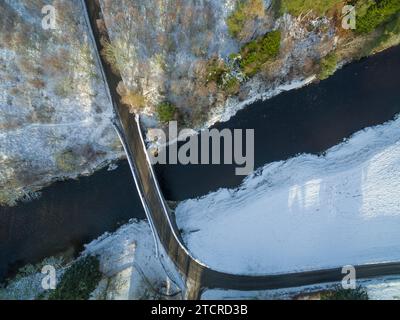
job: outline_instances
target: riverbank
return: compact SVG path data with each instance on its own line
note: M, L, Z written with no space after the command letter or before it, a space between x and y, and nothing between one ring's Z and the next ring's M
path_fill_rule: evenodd
M74 254L78 254L82 249L84 244L89 242L106 232L112 232L132 218L144 219L145 215L135 187L133 183L130 170L126 161L121 161L114 170L109 171L105 168L88 177L81 177L76 180L57 182L47 188L43 189L41 197L14 207L0 207L0 279L11 275L20 267L28 263L37 263L46 257L58 254L66 250L72 250Z
M98 300L157 299L182 299L182 295L178 287L171 282L155 255L155 247L152 239L150 227L146 221L131 221L114 233L104 235L87 245L83 254L96 254L100 263L100 270L103 276L97 287L91 295L91 299ZM216 289L208 290L203 293L201 299L244 299L319 299L319 293L337 288L338 283L327 283L308 286L275 290L253 291L220 290ZM43 261L39 266L32 266L17 278L13 280L4 288L0 288L0 299L33 299L43 293L41 283L43 276L40 272L40 265L47 264L54 265L59 276L68 266L58 265L60 260L52 258ZM370 299L394 300L398 299L400 291L400 281L399 276L389 276L370 279L358 279L357 284L365 289Z
M400 111L398 89L400 84L397 76L400 72L400 47L396 47L345 67L328 80L300 89L285 92L264 102L260 101L242 110L227 122L221 123L215 128L255 128L255 160L256 168L263 167L265 164L290 158L299 153L320 153L337 144L347 137L363 128L388 121ZM118 222L127 220L138 215L144 217L142 208L137 196L127 162L121 161L117 170L110 172L104 169L91 176L74 181L58 182L42 191L42 198L11 208L0 207L1 268L4 275L6 269L14 270L25 263L32 263L73 246L78 248L105 232L114 230ZM234 176L234 167L214 165L202 166L190 166L170 165L168 166L156 166L157 174L166 199L171 200L184 200L205 195L220 188L236 188L242 183L243 177Z
M0 55L1 68L0 97L0 204L15 205L21 200L38 197L40 189L60 180L73 179L83 175L88 175L124 157L124 153L118 137L111 124L113 113L98 68L94 62L93 53L77 0L55 3L55 9L64 13L59 17L56 30L43 30L42 25L42 16L38 8L45 6L46 1L41 0L35 1L34 8L30 2L6 0L0 3L0 12L4 22L1 26L0 39L1 44Z
M334 147L321 156L305 154L285 161L268 164L251 176L237 189L223 189L199 199L183 201L176 209L177 224L183 233L184 240L195 257L216 270L238 274L278 274L341 267L345 265L358 265L396 261L400 261L400 233L400 202L397 196L400 192L400 118L383 125L367 129L356 134L345 142Z
M138 4L131 0L125 4L128 10L117 2L100 1L104 20L97 22L112 35L107 47L125 81L118 88L131 95L125 96L128 105L144 101L140 114L151 114L145 123L147 128L161 125L156 113L158 104L168 101L176 105L176 117L183 123L197 129L209 127L219 121L226 121L243 107L257 100L268 98L280 92L309 83L310 79L318 78L325 58L334 53L337 63L330 66L329 74L346 63L397 44L400 40L395 16L390 24L379 26L369 34L361 35L354 31L343 29L336 15L340 8L333 7L329 10L310 12L304 15L286 8L281 12L268 1L258 1L258 14L246 17L246 25L251 29L242 30L235 36L230 29L230 17L241 10L233 0L212 1L194 7L190 1L180 3L178 12L174 1L167 1L161 12L156 0ZM89 174L124 156L121 146L109 121L113 116L93 55L77 0L56 4L56 9L64 12L59 22L61 29L48 33L41 28L41 17L26 4L8 0L0 5L4 14L10 17L3 26L8 31L1 34L4 47L0 51L0 57L7 67L0 71L5 80L1 85L4 94L1 98L0 119L0 203L14 205L20 200L38 196L40 189L56 181ZM259 39L275 30L281 33L279 54L270 61L264 61L254 74L243 76L246 71L231 67L231 54L242 53L249 41ZM220 87L227 77L233 81L233 91ZM145 12L143 17L132 20L139 12ZM216 72L217 77L210 77L210 70ZM191 13L194 9L198 14L195 20ZM184 27L177 21L185 21ZM248 1L244 6L253 5ZM150 21L153 27L147 28ZM173 18L165 20L164 16Z
M228 129L255 129L255 168L259 168L268 163L288 159L302 153L320 154L366 127L378 125L393 119L400 110L398 88L400 84L398 74L400 74L400 45L370 57L345 66L328 79L299 89L287 91L265 101L258 101L241 110L227 122L218 123L212 127L219 130ZM236 188L242 183L243 177L235 175L235 165L181 165L156 165L155 168L166 199L177 201L203 196L220 188Z
M93 255L97 257L101 274L101 279L98 283L94 292L90 295L92 300L105 300L177 299L181 297L181 293L178 287L169 279L157 257L151 229L147 222L133 219L112 233L107 233L86 245L80 257L88 255ZM36 265L31 265L19 274L17 278L10 281L5 289L0 286L0 299L32 300L44 293L41 283L43 278L41 271L41 265L51 265L55 267L58 278L75 262L68 263L59 258L48 258Z

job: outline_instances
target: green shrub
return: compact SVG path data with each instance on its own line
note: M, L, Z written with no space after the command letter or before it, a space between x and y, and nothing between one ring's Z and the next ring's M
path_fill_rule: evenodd
M357 0L355 3L354 0L353 0L352 5L355 5L356 9L356 14L360 16L361 16L365 15L369 7L370 7L376 3L375 0Z
M390 21L391 21L400 10L400 0L381 0L369 6L365 13L362 15L357 15L356 28L356 32L361 33L367 33L371 32L381 25Z
M78 163L78 156L71 150L65 150L61 152L60 152L55 155L55 159L57 167L61 170L65 172L72 172L77 167Z
M279 54L281 38L281 32L277 30L268 33L258 39L254 40L243 46L240 52L241 57L240 66L243 72L248 76L252 76L258 72L263 64L264 64L269 60L276 57Z
M237 68L232 61L236 59L237 54L232 54L230 58L231 62L226 64L224 60L215 58L209 61L207 68L207 77L206 81L207 83L211 82L215 82L219 88L229 95L234 95L239 91L240 85L240 81L234 74L234 72Z
M242 0L237 4L236 8L228 18L227 23L229 32L232 37L238 38L240 33L244 28L247 22L248 21L255 18L260 15L264 12L264 0Z
M375 42L374 50L381 50L391 46L397 45L400 41L400 14L398 14L396 18L392 20L387 24L386 24L381 36L377 39L376 44Z
M163 123L166 123L175 119L176 115L177 109L174 105L168 102L161 102L157 107L157 112L159 120Z
M367 300L369 299L368 294L366 290L360 286L355 289L343 289L341 286L337 286L335 289L321 294L321 300Z
M66 270L56 288L49 296L49 300L85 300L89 299L90 295L96 288L102 277L102 274L99 269L99 260L93 256L87 256L80 259L75 262Z
M208 62L207 69L207 77L206 79L207 83L210 82L216 82L219 86L223 84L223 79L226 73L230 71L228 67L222 59L214 58Z
M343 0L280 0L281 4L281 13L285 13L287 12L295 16L299 16L302 13L306 13L311 10L312 10L316 13L321 16L325 14L326 12L337 4L343 2Z
M240 88L240 83L239 79L233 76L231 76L225 78L222 86L223 86L224 91L229 95L234 95L238 93Z
M334 52L329 54L321 60L320 71L318 77L321 81L327 78L332 75L335 71L337 67L337 64L338 60L337 56Z

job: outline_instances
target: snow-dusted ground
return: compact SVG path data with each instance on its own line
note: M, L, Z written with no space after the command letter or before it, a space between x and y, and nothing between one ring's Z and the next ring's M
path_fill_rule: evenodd
M99 73L99 68L95 63L94 54L77 0L59 3L64 11L58 22L56 30L46 31L41 28L42 17L40 10L46 1L25 2L7 0L1 3L2 14L8 16L14 15L15 25L28 29L25 33L16 27L9 29L10 36L17 38L27 35L19 46L3 43L0 49L0 204L6 203L12 205L25 196L56 180L67 178L74 178L82 174L88 174L124 156L118 137L111 124L110 120L114 115Z
M339 283L329 283L325 284L275 290L257 291L248 291L222 290L214 289L205 291L202 296L202 300L212 300L216 299L223 300L238 299L242 300L249 299L276 300L282 300L295 299L300 295L314 294L313 293L336 288ZM389 277L370 279L357 280L357 284L363 287L367 292L370 300L400 300L400 276L391 276Z
M184 231L184 239L195 257L217 270L245 274L274 274L358 264L400 260L400 117L397 120L359 132L347 141L329 150L325 156L301 155L286 161L269 164L248 178L239 189L233 190L222 189L203 198L188 200L180 204L176 211L177 223Z
M94 255L98 257L100 262L100 269L104 276L97 288L91 295L92 299L122 300L133 299L178 299L182 296L180 290L174 281L178 283L176 275L172 273L173 269L170 261L163 259L163 265L157 257L153 238L149 224L145 221L132 220L112 234L107 233L87 245L82 255ZM50 258L35 266L28 266L12 281L4 288L0 288L0 299L25 300L32 300L43 292L41 284L44 275L39 272L43 265L52 265L56 268L58 279L62 275L66 267L61 258ZM170 281L170 277L175 280Z
M147 222L133 220L112 234L105 234L98 239L87 245L83 254L92 254L97 255L100 261L100 266L104 276L97 288L91 295L91 299L125 300L130 299L182 299L179 288L172 282L168 278L172 269L168 262L164 264L168 271L168 276L156 255L154 243L150 228ZM25 272L9 283L6 288L0 288L0 299L32 300L43 292L41 285L44 275L40 273L41 265L55 265L59 280L65 270L62 258L48 258L37 266L29 266L25 268ZM304 295L332 288L336 283L323 284L285 289L260 291L208 290L203 293L202 299L291 299L301 294ZM358 280L357 284L363 286L367 291L370 299L400 299L400 275L373 279Z
M106 234L98 239L87 245L83 254L93 254L99 256L100 262L101 270L107 278L108 283L105 295L106 299L116 300L135 299L167 298L180 292L174 283L169 279L170 273L166 273L164 268L157 256L154 241L150 227L148 223L144 221L133 221L123 226L116 232L112 234ZM170 265L166 262L165 267L172 270Z
M116 48L124 53L116 55L124 83L128 90L141 93L146 99L146 108L141 110L148 128L157 127L156 107L160 102L168 101L174 104L184 114L188 114L188 119L194 130L206 128L219 121L226 121L242 108L258 99L264 99L291 87L304 85L317 70L309 62L318 60L336 47L335 26L328 18L314 18L308 22L316 27L311 30L304 21L286 14L277 19L271 1L265 1L264 9L250 16L243 31L237 39L230 36L227 20L237 6L240 0L212 0L199 2L191 0L180 1L162 0L134 1L136 0L110 1L101 0L101 4L105 22L111 41ZM216 56L228 63L230 54L239 52L242 45L257 37L276 29L280 29L282 36L280 55L268 68L268 72L264 72L251 79L244 79L239 69L231 73L243 82L239 96L229 96L223 89L208 85L209 64Z

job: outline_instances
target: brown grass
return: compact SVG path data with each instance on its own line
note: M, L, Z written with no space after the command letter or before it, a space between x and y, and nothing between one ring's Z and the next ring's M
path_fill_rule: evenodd
M67 70L68 66L68 61L70 60L71 56L67 49L60 49L58 52L52 55L44 56L43 58L42 65L49 69L51 71L57 73L65 72Z
M26 75L29 76L37 77L43 74L43 73L42 69L34 64L31 60L23 58L19 58L16 62L17 66L21 73Z
M125 87L125 86L121 81L118 85L117 90L118 94L121 96L121 103L125 105L130 107L134 112L139 110L145 107L146 105L146 99L140 92L131 90Z
M30 84L33 88L38 89L43 89L45 86L45 82L39 79L35 78L35 79L28 80L29 86Z
M118 57L118 51L117 47L113 46L107 39L103 38L102 37L101 42L101 43L103 47L101 51L102 56L110 66L113 73L119 76L120 72Z
M121 97L121 102L126 105L131 106L134 110L138 110L144 108L146 104L146 100L144 96L141 94L137 92L133 91L128 91L125 95Z

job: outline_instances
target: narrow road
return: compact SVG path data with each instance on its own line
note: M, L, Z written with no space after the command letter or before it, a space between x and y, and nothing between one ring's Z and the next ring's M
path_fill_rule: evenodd
M84 13L90 36L94 45L99 66L111 101L116 115L114 124L125 150L138 191L149 222L153 230L156 244L160 243L164 248L186 282L187 286L186 299L199 299L203 290L208 289L256 290L277 289L302 286L328 282L342 281L343 275L340 268L276 275L254 276L229 274L213 270L193 257L182 240L180 233L175 221L171 215L160 188L152 167L149 161L140 126L139 118L130 114L128 108L120 104L116 89L117 85L122 79L114 74L99 53L101 51L100 34L95 20L100 19L101 10L96 0L81 0ZM386 263L356 266L357 278L368 278L387 275L400 274L400 263Z

